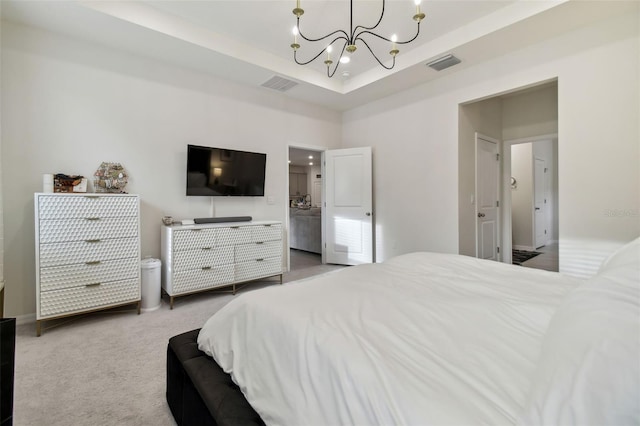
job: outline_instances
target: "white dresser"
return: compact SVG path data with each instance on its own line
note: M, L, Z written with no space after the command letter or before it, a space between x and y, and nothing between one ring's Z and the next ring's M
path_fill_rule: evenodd
M137 303L139 314L141 295L140 270L140 237L139 196L127 194L67 194L35 193L35 238L37 325L37 335L41 335L41 321L129 304Z
M163 226L161 238L162 266L162 288L169 296L172 310L174 297L225 286L232 286L232 291L235 295L236 284L280 274L280 283L282 283L282 257L283 253L282 226L280 222L266 221Z

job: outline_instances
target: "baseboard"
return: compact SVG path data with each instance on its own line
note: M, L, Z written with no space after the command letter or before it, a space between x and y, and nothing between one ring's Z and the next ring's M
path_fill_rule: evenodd
M534 247L519 245L514 245L513 244L512 249L518 250L529 251L535 251L535 249Z
M37 314L33 313L31 314L27 314L14 317L16 318L16 324L17 326L26 324L35 323L36 321L36 315Z

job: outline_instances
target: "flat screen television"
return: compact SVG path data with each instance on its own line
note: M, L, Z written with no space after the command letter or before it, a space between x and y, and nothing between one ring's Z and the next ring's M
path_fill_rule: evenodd
M186 196L264 196L266 154L218 148L188 145L186 192Z

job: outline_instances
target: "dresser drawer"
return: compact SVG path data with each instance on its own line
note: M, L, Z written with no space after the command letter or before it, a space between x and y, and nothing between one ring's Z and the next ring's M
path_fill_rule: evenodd
M251 227L245 226L235 226L237 227L219 228L216 229L216 242L218 246L225 246L248 243L251 242Z
M101 308L113 305L140 300L140 283L138 279L130 279L132 280L115 281L99 285L69 288L67 289L44 292L40 294L39 318L54 316L68 313L79 312L99 307Z
M101 218L93 220L87 219L53 220L41 220L39 226L39 241L41 244L59 242L101 239L116 238L137 237L138 233L138 217L123 217L121 218Z
M109 217L115 217L138 216L138 201L136 197L120 196L110 196L88 195L84 196L72 195L39 196L39 215L40 219L66 219L96 217L104 218Z
M139 243L138 238L133 238L94 240L44 244L40 244L40 267L60 266L70 264L81 263L98 260L104 261L127 258L139 258Z
M274 257L282 257L282 245L281 241L272 241L274 242L258 243L253 243L237 246L235 248L235 263L245 262L251 260L264 259Z
M198 229L190 229L178 230L173 233L173 251L192 250L206 248L210 248L214 246L216 241L216 230L212 228L202 228Z
M173 278L173 294L184 293L217 286L233 282L234 278L234 265L224 265L226 266L213 267L209 269L196 269L174 273Z
M226 247L216 247L208 249L181 251L174 253L173 264L173 271L176 272L192 269L201 269L202 267L226 265L234 263L234 246L228 246Z
M40 292L60 289L121 280L133 278L137 278L139 274L139 259L137 258L123 259L89 264L85 263L43 268L40 269Z
M280 224L274 224L270 225L260 225L251 227L252 238L251 242L260 242L280 240L282 239L282 229Z
M275 257L262 260L255 260L236 264L235 269L235 281L243 281L255 279L268 276L277 275L282 273L282 261L281 257Z

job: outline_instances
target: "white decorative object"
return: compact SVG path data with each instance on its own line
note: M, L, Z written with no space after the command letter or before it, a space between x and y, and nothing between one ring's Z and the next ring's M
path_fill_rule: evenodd
M94 188L95 192L124 193L124 190L128 182L128 177L126 171L120 163L103 162L94 174Z
M62 193L51 194L37 193L35 197L36 297L37 336L41 335L41 322L45 320L128 304L137 303L139 314L141 297L140 278L140 238L139 199L138 195L116 194L88 195L84 194Z
M46 193L53 193L54 191L54 178L53 174L43 174L43 192Z
M175 297L217 287L232 286L232 291L235 295L236 284L276 275L280 275L280 283L282 283L282 257L283 249L281 222L264 221L260 222L219 223L184 225L176 225L161 228L162 260L162 287L169 296L171 309Z

